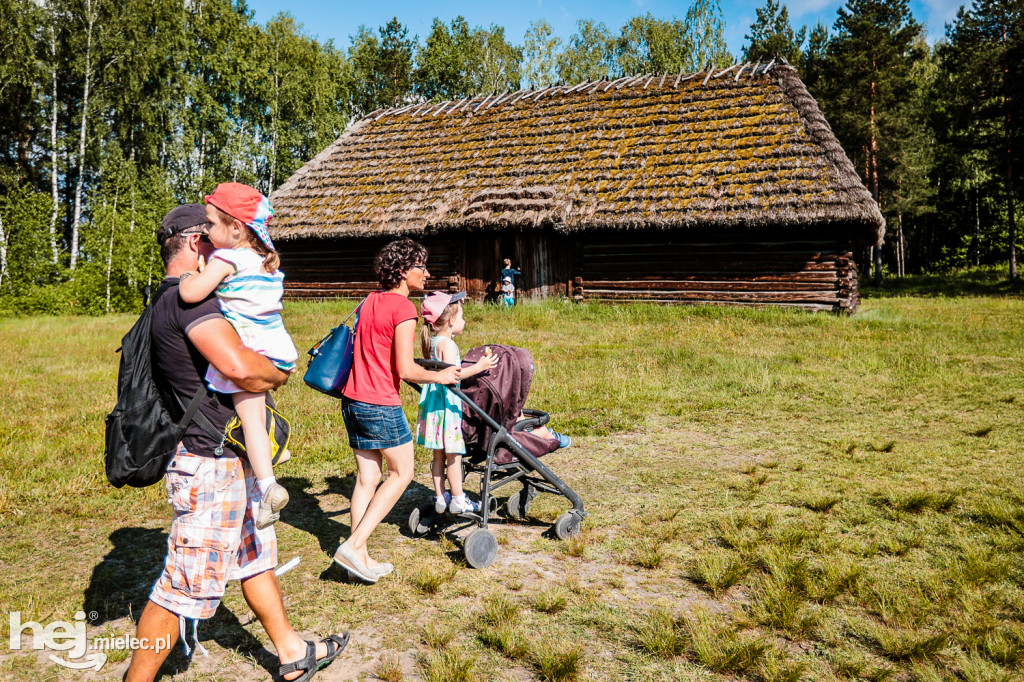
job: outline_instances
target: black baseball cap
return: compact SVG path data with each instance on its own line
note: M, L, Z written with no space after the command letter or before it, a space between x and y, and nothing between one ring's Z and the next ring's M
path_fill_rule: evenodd
M206 209L204 205L193 203L179 206L171 210L163 219L157 233L157 241L162 246L166 240L191 228L207 225Z

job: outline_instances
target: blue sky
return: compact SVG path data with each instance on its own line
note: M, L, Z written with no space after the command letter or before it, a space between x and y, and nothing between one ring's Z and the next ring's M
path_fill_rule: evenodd
M247 0L257 19L262 24L281 11L290 11L304 26L305 32L322 40L333 39L338 47L347 47L358 26L379 27L396 15L421 40L428 34L434 16L447 22L461 13L472 26L497 24L505 27L509 41L520 45L524 34L531 21L546 19L563 40L574 33L576 21L585 18L604 22L615 33L629 18L649 12L659 19L683 18L690 1L644 0L508 0L484 4L471 0L449 0L445 2L417 2L409 0L392 0L388 2L346 3L328 0ZM726 23L726 38L731 52L738 57L756 10L765 1L721 0ZM943 35L945 23L951 21L961 3L957 0L909 0L915 19L925 24L932 43ZM813 25L819 20L831 27L836 17L836 10L844 3L833 0L790 0L786 3L795 29L804 24Z

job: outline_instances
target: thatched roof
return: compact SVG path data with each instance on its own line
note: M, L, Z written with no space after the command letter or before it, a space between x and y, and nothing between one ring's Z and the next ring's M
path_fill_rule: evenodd
M726 70L687 75L645 76L380 110L362 119L290 178L271 196L276 211L271 228L274 240L307 236L415 234L456 227L526 228L548 225L565 232L596 228L716 228L829 224L847 229L870 243L879 241L885 221L810 95L791 66L736 65Z

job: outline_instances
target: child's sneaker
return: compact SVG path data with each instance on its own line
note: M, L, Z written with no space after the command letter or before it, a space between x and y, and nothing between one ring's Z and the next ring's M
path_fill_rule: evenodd
M470 499L464 494L463 495L452 499L448 506L449 511L454 514L460 514L468 512L476 513L480 511L480 507L479 503Z
M569 436L552 431L552 436L558 441L559 445L559 449L562 449L570 447L572 443L572 440Z
M262 529L275 523L279 518L281 509L286 506L289 500L289 494L285 488L279 484L273 482L262 496L255 524L257 529Z
M443 493L443 497L435 497L435 512L438 514L443 514L448 510L449 504L452 500L452 495L447 491Z

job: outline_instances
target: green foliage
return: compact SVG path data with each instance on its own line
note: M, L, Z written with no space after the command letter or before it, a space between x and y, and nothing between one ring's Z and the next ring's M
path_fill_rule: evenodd
M354 114L360 116L382 107L391 107L401 105L412 89L413 57L415 42L408 37L408 30L395 16L375 34L365 26L360 26L348 51L352 82L357 84L352 93L352 103Z
M661 73L679 73L693 66L690 62L690 56L693 50L694 42L685 23L676 19L661 21L649 13L644 16L633 18L622 27L621 33L615 44L615 57L618 74Z
M553 34L553 30L550 24L544 20L532 22L524 36L523 57L523 77L529 87L536 88L548 87L555 84L558 78L557 69L557 59L558 51L561 45L561 39Z
M605 78L614 73L615 63L615 41L607 26L602 22L582 19L577 21L577 32L569 38L566 49L557 57L557 69L560 81L564 83L574 83L586 81L594 81Z
M752 62L767 62L773 59L783 58L793 65L800 65L802 58L801 47L806 39L806 26L795 32L790 24L788 10L784 4L780 6L777 0L767 0L764 8L756 8L756 19L750 28L750 34L744 37L750 42L744 49L744 60Z
M418 50L413 78L415 93L428 100L439 101L462 98L481 92L502 91L519 88L522 51L506 42L503 27L493 26L489 29L477 28L471 30L464 17L460 16L451 22L450 28L436 18L423 47Z

